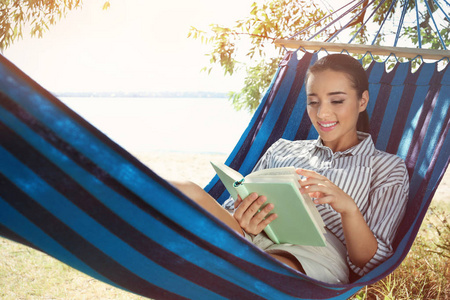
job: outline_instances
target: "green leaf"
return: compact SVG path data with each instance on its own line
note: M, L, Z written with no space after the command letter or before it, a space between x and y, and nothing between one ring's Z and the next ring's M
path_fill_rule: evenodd
M30 28L28 33L32 36L42 37L45 32L54 24L69 11L77 8L81 6L81 1L79 0L52 1L48 0L32 0L27 1L0 1L0 30L1 34L0 43L0 49L5 49L19 38L23 37L23 28Z
M110 7L110 2L108 1L107 0L104 4L102 9L104 10L108 10Z

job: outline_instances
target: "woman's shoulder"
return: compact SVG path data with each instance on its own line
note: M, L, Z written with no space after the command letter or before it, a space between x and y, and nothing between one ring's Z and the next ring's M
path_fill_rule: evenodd
M395 168L405 168L406 170L406 165L403 159L397 155L386 152L381 150L375 149L374 157L378 164L380 164L387 167L387 166L391 166Z
M389 153L376 149L374 155L373 163L372 167L374 171L374 175L380 180L386 183L395 184L405 184L408 180L408 173L406 165L404 160L400 157L394 154Z

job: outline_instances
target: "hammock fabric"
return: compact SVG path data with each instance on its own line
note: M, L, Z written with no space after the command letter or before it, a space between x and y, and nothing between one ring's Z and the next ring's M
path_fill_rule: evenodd
M0 57L0 222L0 235L40 250L97 279L140 295L160 299L264 299L346 299L362 287L383 278L399 265L409 250L430 202L449 162L449 143L450 67L438 72L435 64L424 64L416 73L410 73L410 63L398 64L387 74L383 63L372 63L368 69L371 93L369 110L373 135L377 148L394 153L405 159L411 176L411 192L408 210L396 240L396 252L391 258L364 277L346 285L332 285L318 282L283 265L252 245L209 214L68 108L29 78L4 58ZM299 61L294 53L288 53L255 115L226 163L248 174L269 145L281 137L289 139L308 139L317 137L305 112L305 96L303 84L306 69L318 56L307 53ZM222 202L227 196L215 177L206 189Z

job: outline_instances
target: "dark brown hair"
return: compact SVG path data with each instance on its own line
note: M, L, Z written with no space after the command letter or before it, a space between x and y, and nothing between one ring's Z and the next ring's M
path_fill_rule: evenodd
M320 59L316 62L308 69L305 80L306 85L311 74L327 70L331 70L347 74L353 86L357 92L358 99L361 99L362 95L369 87L367 75L361 64L354 58L345 54L330 54ZM366 110L365 110L359 114L357 125L357 130L369 133L370 128L369 125L369 117Z

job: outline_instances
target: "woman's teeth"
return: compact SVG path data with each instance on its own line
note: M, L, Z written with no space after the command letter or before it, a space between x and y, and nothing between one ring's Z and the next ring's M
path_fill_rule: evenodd
M334 123L330 123L322 124L324 123L320 123L319 122L320 126L327 128L331 127L337 124L337 122L332 122Z

